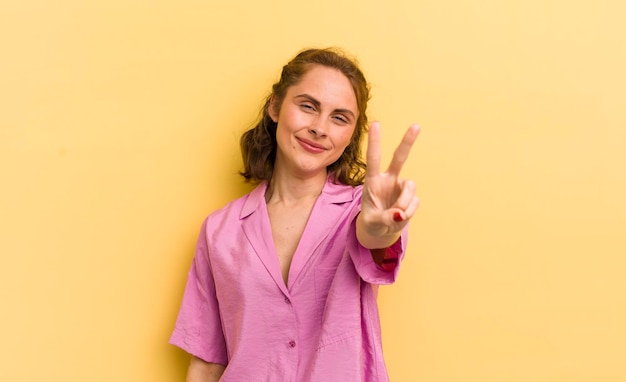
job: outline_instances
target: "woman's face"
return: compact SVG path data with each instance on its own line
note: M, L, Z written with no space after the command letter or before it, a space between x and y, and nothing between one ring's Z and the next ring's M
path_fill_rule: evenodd
M303 76L300 82L288 88L281 105L276 105L272 102L269 109L270 116L277 124L276 138L278 147L276 157L275 170L285 170L299 177L308 177L326 173L326 168L338 159L350 142L358 119L358 107L356 97L349 79L338 70L316 64Z

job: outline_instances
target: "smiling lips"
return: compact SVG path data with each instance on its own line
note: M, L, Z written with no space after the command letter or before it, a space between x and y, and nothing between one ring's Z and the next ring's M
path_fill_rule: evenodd
M302 147L307 151L313 153L320 153L326 151L326 147L322 145L316 143L302 138L296 138Z

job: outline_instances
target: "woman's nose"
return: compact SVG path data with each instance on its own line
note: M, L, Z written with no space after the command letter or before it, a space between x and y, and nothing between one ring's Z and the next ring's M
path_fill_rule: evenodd
M318 119L313 123L312 123L309 129L312 135L316 136L317 137L324 137L327 135L327 131L328 127L326 123L323 119Z

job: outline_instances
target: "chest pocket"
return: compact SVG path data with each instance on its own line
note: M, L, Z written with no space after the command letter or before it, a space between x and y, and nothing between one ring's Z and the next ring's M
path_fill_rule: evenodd
M316 268L314 271L315 297L317 302L320 303L325 304L332 284L336 274L337 268Z
M322 316L322 343L337 337L343 337L355 330L360 329L361 315L361 289L362 281L358 275L350 257L346 256L334 270L330 269L320 268L315 270L315 294L320 303L324 308Z

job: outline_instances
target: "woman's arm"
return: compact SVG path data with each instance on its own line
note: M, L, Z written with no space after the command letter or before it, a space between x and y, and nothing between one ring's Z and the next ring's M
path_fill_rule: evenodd
M221 364L212 363L206 362L199 358L192 356L189 366L187 375L186 382L218 382L220 378L224 372L226 366Z

